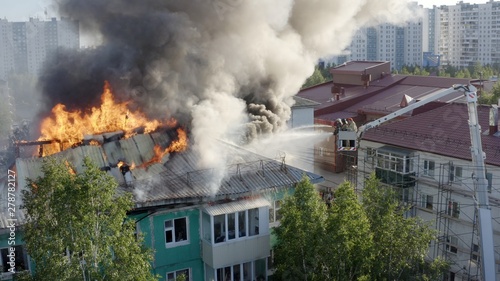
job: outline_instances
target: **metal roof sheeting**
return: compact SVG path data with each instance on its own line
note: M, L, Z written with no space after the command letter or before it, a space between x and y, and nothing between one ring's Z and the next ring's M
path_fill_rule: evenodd
M305 174L312 183L322 182L324 177L292 167L230 144L219 142L219 151L224 152L225 166L216 168L200 169L199 165L201 157L195 150L188 150L184 152L168 154L163 158L161 163L155 163L145 167L137 167L131 170L132 182L126 183L123 175L116 164L119 160L124 160L131 164L141 165L145 159L144 155L152 155L153 144L162 144L165 148L170 137L163 137L158 132L151 135L137 136L127 139L106 143L102 146L84 146L73 148L51 155L46 158L56 157L66 160L77 168L78 173L82 171L83 157L88 156L102 168L115 178L119 185L118 193L131 192L135 195L135 202L137 208L177 203L198 203L230 198L235 199L243 195L250 196L266 191L289 187L299 182ZM19 158L16 163L18 186L25 187L27 178L35 179L42 175L41 167L45 158L36 158L23 159ZM5 221L6 207L1 204L0 221ZM5 183L0 189L1 194L7 194ZM19 210L20 217L24 214Z
M270 202L263 198L257 198L252 200L240 200L228 203L223 204L219 204L211 206L205 206L204 209L205 212L213 216L238 212L255 208L258 208L266 206L271 206Z
M462 103L450 103L432 110L372 129L366 131L363 135L364 140L376 142L408 149L422 151L465 160L471 160L470 143L470 133L468 121L468 116L467 105ZM500 166L500 157L497 156L500 149L500 145L499 138L492 135L481 135L483 150L487 156L485 160L486 164ZM477 109L478 117L478 122L483 130L489 129L489 116L490 106L478 105Z

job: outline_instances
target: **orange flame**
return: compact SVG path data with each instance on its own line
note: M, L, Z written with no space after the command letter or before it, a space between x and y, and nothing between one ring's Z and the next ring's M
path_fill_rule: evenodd
M145 133L152 132L161 125L175 126L177 121L173 119L164 123L156 119L150 120L141 112L130 112L127 107L129 102L116 103L109 84L106 80L101 98L101 105L98 107L94 107L87 113L78 110L73 112L67 111L63 104L57 104L52 110L52 115L44 119L41 124L41 137L37 140L55 140L61 143L60 147L51 147L44 155L48 155L81 143L85 135L93 135L108 132L123 131L126 137L134 136L136 128L143 128Z
M166 149L162 149L160 145L155 145L154 149L153 150L154 154L152 158L148 161L144 162L140 167L146 167L154 163L160 163L164 156L169 153L174 152L180 152L185 151L188 145L188 141L186 132L183 129L179 128L177 130L178 136L178 140L172 142Z

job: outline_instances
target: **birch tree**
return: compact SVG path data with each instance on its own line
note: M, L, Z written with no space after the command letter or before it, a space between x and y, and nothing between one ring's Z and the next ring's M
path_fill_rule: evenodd
M76 175L73 169L66 163L53 160L46 160L43 165L43 177L28 180L28 187L23 193L23 201L27 214L27 220L24 229L27 251L35 265L31 276L26 276L22 279L39 280L103 280L156 280L151 271L152 252L142 247L142 237L136 238L134 234L135 222L127 219L127 211L133 207L131 194L117 195L117 184L113 178L98 168L87 157L84 161L85 172Z
M321 248L325 246L323 240L325 231L326 211L326 207L310 182L308 178L303 178L296 188L293 196L285 198L284 202L280 210L282 217L279 225L275 230L278 242L275 246L276 276L282 280L325 280L323 274L323 260L321 256Z

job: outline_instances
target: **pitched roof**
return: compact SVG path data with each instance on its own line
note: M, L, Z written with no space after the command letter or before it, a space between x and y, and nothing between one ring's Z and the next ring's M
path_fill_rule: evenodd
M82 172L83 157L88 156L100 167L115 178L119 185L118 193L131 192L135 195L135 208L139 209L170 204L183 203L200 203L249 196L268 191L273 191L292 186L297 183L305 176L313 183L323 182L323 177L266 157L259 155L237 146L222 142L218 142L218 149L225 152L217 156L224 157L225 161L218 167L212 166L205 168L200 168L201 157L197 152L191 149L180 153L173 153L165 155L160 163L156 163L147 167L138 167L131 170L131 181L127 181L117 166L118 161L124 161L129 164L133 162L139 165L152 158L154 145L168 146L169 139L168 135L160 132L149 134L137 135L127 139L107 143L102 146L81 146L65 150L61 152L50 156L64 159L74 166L77 172ZM22 204L21 189L26 186L26 178L34 179L42 175L41 169L43 158L17 158L15 167L17 174L17 187L15 192L17 208L15 215L17 225L22 224L25 219L24 211L18 207ZM8 187L6 179L1 179L0 186L0 206L0 229L5 228L9 225L8 208L7 203Z
M369 130L364 133L363 139L409 149L427 152L445 156L468 160L472 160L470 150L470 137L468 121L468 114L467 105L463 103L450 103L435 109ZM500 139L495 136L483 133L489 130L489 116L490 106L482 105L478 107L478 120L483 132L482 137L482 142L483 150L486 154L486 163L488 164L500 166Z
M437 91L449 88L455 84L469 84L469 79L429 76L391 75L385 75L384 77L371 81L368 87L360 86L352 86L344 85L345 94L341 96L337 101L331 92L333 82L325 83L312 87L301 90L297 95L320 103L315 109L315 118L319 120L327 120L332 121L338 118L356 117L359 114L368 114L385 115L399 109L399 105L404 95L406 95L414 99L421 99L430 94L436 93ZM371 62L367 65L362 62L353 62L347 64L345 67L363 68L375 66L381 62ZM456 95L450 95L440 100L446 102L453 102L463 97L458 91Z
M294 96L293 98L295 102L295 103L292 107L292 108L307 107L314 107L320 104L320 103L314 101L309 99L303 98L298 96Z

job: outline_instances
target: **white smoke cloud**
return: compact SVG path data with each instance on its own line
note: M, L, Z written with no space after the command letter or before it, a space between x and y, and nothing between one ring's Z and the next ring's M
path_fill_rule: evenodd
M60 102L68 95L60 90L60 77L55 75L65 68L72 70L75 85L88 84L92 82L101 83L103 79L110 80L119 89L124 99L132 99L144 109L152 113L166 113L190 124L194 148L202 154L201 166L225 166L224 152L216 150L212 144L213 140L229 138L246 126L246 136L249 141L257 134L277 133L283 130L291 112L292 99L308 76L312 74L318 59L341 53L349 44L354 33L362 26L375 25L383 22L397 24L412 20L418 15L410 3L402 0L282 0L278 1L256 0L212 0L208 1L154 0L129 1L121 0L58 0L61 14L79 20L85 31L100 35L103 45L97 48L92 55L79 54L79 60L69 59L67 64L60 63L52 68L45 80L45 91L53 103ZM94 70L93 75L89 75L90 69Z

